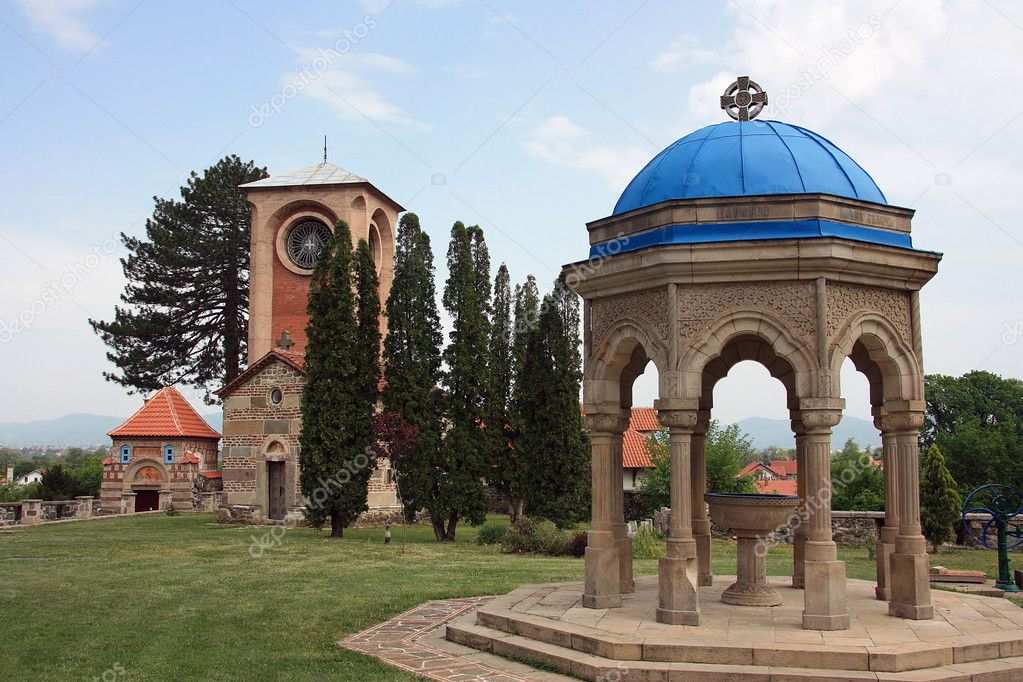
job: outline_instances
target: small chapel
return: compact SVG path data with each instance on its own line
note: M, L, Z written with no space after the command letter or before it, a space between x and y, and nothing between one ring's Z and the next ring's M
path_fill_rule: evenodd
M378 275L381 306L385 304L391 288L397 217L405 209L368 181L324 160L322 163L242 185L251 208L250 303L247 369L217 392L223 404L223 510L229 520L253 522L298 522L304 519L298 471L301 422L301 397L305 382L304 354L306 345L307 301L314 267L338 220L348 222L355 242L366 239L374 255ZM400 509L393 473L387 459L379 459L370 481L368 502L371 512L397 513Z

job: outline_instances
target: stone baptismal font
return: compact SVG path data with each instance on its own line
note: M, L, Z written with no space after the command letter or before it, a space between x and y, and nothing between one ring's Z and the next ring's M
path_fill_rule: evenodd
M709 506L711 520L720 527L728 527L737 539L737 580L722 593L721 601L731 605L764 607L782 604L782 597L766 580L766 557L771 540L770 535L776 530L785 526L794 512L799 501L797 496L762 494L724 493L708 493L703 497Z

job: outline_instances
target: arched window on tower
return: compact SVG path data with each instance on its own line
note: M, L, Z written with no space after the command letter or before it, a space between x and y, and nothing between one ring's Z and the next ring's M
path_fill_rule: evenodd
M380 274L382 263L382 246L379 231L375 223L370 223L369 228L368 241L378 275Z

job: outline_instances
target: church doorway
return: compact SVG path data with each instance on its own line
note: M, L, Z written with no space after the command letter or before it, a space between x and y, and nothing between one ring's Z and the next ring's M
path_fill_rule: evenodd
M134 491L136 495L135 500L135 512L142 512L159 510L159 491L154 489L139 489Z
M283 520L285 516L285 461L267 461L268 501L267 517L272 520Z

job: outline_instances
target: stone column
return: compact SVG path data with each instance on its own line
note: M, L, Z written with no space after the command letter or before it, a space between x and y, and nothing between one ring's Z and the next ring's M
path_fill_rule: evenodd
M888 424L883 414L875 418L875 425L881 433L882 441L885 511L884 524L879 533L876 552L876 571L877 581L875 592L877 600L891 600L891 588L892 558L899 529L899 493L897 464L898 452L896 434L888 429Z
M132 492L123 492L121 496L121 514L127 514L134 513L135 507L135 501L136 493Z
M929 581L929 566L926 543L921 531L919 492L919 430L924 420L924 401L909 401L905 408L897 411L894 406L886 405L885 425L893 434L895 442L895 482L897 486L897 506L899 525L891 566L891 586L889 615L918 620L933 618Z
M613 412L587 413L586 419L590 434L591 447L592 499L591 528L587 535L587 547L585 551L585 576L582 603L584 607L597 609L618 607L621 603L620 592L619 559L612 522L613 493L611 488L615 442L620 440L621 411L617 409Z
M807 489L806 442L805 428L798 413L794 413L791 424L795 437L797 469L797 494L800 500L796 512L800 520L794 529L793 538L793 564L792 587L800 589L805 587L805 547L809 532L809 518L806 511Z
M698 586L710 586L714 583L711 565L711 525L704 496L706 492L706 434L709 427L710 410L701 410L698 414L696 428L692 437L691 470L692 526L696 544L698 581Z
M837 546L833 539L831 520L831 430L841 420L843 399L802 399L802 404L811 403L801 409L802 422L805 429L804 444L806 471L806 508L809 519L809 529L804 552L804 595L803 628L814 630L842 630L851 627L846 594L846 576L845 563L837 559Z
M75 517L81 519L92 519L93 496L77 496L76 498L78 505Z
M173 503L172 500L172 490L168 489L162 489L159 491L158 510L165 511L171 507Z
M658 416L661 423L669 428L671 459L670 501L671 505L670 527L666 556L659 560L659 605L656 612L657 622L679 625L698 625L700 616L698 598L697 553L692 524L692 487L690 471L692 439L697 421L697 410L666 409L658 405Z
M624 490L623 443L622 434L627 428L631 414L631 410L622 410L619 428L613 439L612 468L612 483L613 487L612 524L619 561L619 593L624 594L632 593L636 590L633 575L633 558L632 541L629 536L624 516Z
M21 501L21 517L20 524L25 526L41 524L43 520L42 511L42 500L38 499L26 499Z

